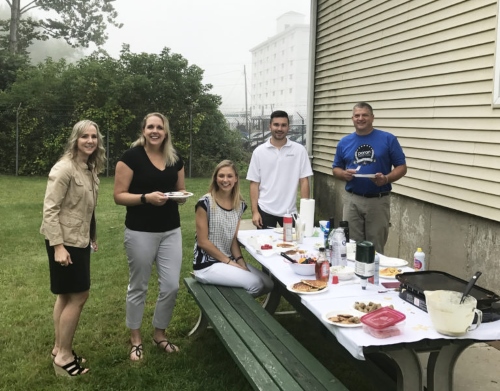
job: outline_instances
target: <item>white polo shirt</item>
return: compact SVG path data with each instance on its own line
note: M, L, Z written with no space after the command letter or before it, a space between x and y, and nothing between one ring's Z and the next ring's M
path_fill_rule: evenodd
M313 175L312 169L306 149L300 144L292 141L287 138L287 143L280 149L273 146L269 140L255 149L252 156L246 179L255 182L259 182L259 194L258 205L265 212L277 216L282 216L287 213L296 213L296 196L298 187L299 179L308 177Z

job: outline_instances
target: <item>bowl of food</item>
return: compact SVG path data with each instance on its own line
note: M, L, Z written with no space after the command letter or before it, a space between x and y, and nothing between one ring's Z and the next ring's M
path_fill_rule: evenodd
M295 273L299 275L310 276L315 274L315 262L313 263L307 263L309 264L301 263L289 263L290 266Z
M295 273L299 275L310 276L315 274L316 257L312 257L306 256L302 256L299 254L295 255L289 256L284 257L286 262L287 262ZM292 259L296 262L291 262Z
M347 266L333 266L330 268L330 272L332 276L337 276L339 280L349 280L353 278L354 278L355 273L354 268Z

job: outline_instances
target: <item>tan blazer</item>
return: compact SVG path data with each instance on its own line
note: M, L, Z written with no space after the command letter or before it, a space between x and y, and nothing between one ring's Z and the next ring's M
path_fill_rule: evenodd
M85 163L78 163L65 157L54 165L50 171L45 195L43 211L43 219L40 231L46 238L51 246L62 244L74 247L85 248L90 244L90 225L97 198L99 181L98 177L90 171Z

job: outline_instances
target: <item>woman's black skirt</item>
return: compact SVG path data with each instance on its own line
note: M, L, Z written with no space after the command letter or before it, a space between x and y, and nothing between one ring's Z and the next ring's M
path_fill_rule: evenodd
M85 248L81 248L65 246L71 257L72 263L67 266L63 266L55 261L55 254L54 247L49 245L49 241L45 240L49 260L50 280L50 286L52 293L57 294L78 293L86 291L90 289L90 245Z

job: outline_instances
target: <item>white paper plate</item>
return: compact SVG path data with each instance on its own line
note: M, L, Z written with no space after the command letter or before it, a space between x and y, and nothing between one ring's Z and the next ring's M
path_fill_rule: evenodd
M315 244L314 242L314 247L316 250L320 250L318 249L325 246L324 242L317 242Z
M194 195L192 194L194 193L186 192L169 192L164 194L167 196L172 200L179 200L188 198Z
M396 280L396 275L392 276L386 276L381 274L379 270L379 277L385 279ZM398 274L404 273L402 272Z
M280 252L278 253L285 252L291 250L297 250L297 246L295 243L291 242L283 242L281 241L274 244L273 245L274 248L276 252ZM278 246L281 244L285 244L287 246Z
M257 253L262 255L266 257L275 255L276 253L274 248L270 249L264 249L266 250L260 249L256 249L256 251Z
M330 317L336 316L340 314L358 316L356 317L361 318L361 316L365 315L365 313L352 309L347 309L343 310L335 310L329 311L325 313L322 315L322 319L326 322L332 325L340 327L351 328L361 327L362 323L361 322L357 324L347 324L337 323L333 322L328 319Z
M274 232L279 234L283 234L283 228L281 227L277 227L273 229ZM292 228L292 233L295 233L295 228Z
M354 177L363 178L375 178L375 174L353 174Z
M408 265L407 261L402 259L396 258L387 257L380 254L378 254L379 256L379 262L381 267L402 267Z
M392 276L383 276L379 274L379 278L390 280L396 280L396 276L390 277Z
M374 300L376 303L381 305L381 307L389 307L391 304L394 308L394 304L392 302L388 303L383 303L379 300ZM365 315L369 312L364 312L356 309L355 306L356 301L352 305L352 310L356 312L363 314L361 315ZM362 302L366 304L366 305L371 301L367 300L365 300L359 299L361 300L357 300L357 302Z
M294 284L298 282L299 281L287 285L287 289L292 292L299 294L307 295L311 295L323 293L323 292L328 291L328 284L324 289L317 291L309 292L305 292L297 291L292 288Z

